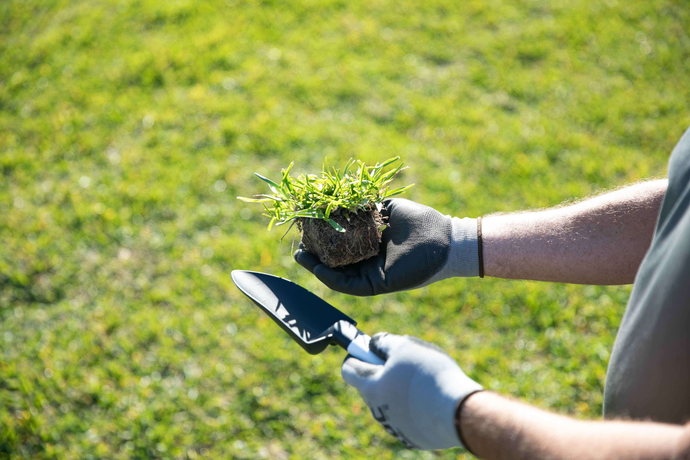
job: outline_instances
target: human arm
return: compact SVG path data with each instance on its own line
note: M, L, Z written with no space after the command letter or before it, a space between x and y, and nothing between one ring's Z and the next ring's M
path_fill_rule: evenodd
M484 270L486 276L502 278L603 285L627 284L633 282L640 264L651 242L658 215L667 185L666 179L639 183L574 204L540 211L489 216L482 219Z
M565 459L591 460L602 459L677 460L690 458L690 427L641 422L587 422L549 413L481 390L481 386L465 375L453 359L437 347L413 337L377 333L371 340L370 349L386 362L382 366L365 363L349 356L343 364L342 375L347 383L357 388L375 417L387 431L412 448L428 450L462 446L461 437L469 450L482 459Z
M459 414L459 427L467 446L477 457L492 460L528 460L548 459L577 460L623 459L640 460L690 459L690 425L682 426L647 422L615 421L584 421L550 413L522 403L508 399L491 392L481 392L472 395L465 401Z
M601 285L631 283L650 243L667 184L667 180L657 180L633 185L574 204L540 211L489 216L482 219L482 245L484 274L492 277ZM295 259L331 289L351 295L374 295L417 288L446 278L476 276L480 274L478 253L477 222L473 219L445 216L432 208L407 200L393 199L387 201L383 212L390 226L383 233L380 255L356 264L339 268L330 268L322 264L315 255L301 249L295 253Z

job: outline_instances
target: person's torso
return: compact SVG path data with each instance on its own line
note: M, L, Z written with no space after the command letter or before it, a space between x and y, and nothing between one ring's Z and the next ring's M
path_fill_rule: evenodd
M622 418L643 419L672 423L683 423L690 420L690 128L674 149L669 164L669 182L652 243L638 271L629 303L620 327L609 365L604 396L604 417L609 418Z

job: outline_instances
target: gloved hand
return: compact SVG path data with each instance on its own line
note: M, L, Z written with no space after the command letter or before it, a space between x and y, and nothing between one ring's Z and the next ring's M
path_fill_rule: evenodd
M344 380L360 392L376 420L380 422L387 431L412 449L431 450L462 446L455 425L455 413L458 406L466 397L483 389L480 385L466 376L455 361L438 347L414 337L393 335L379 332L371 340L369 349L386 361L384 365L369 364L348 355L343 364L342 373Z
M379 255L353 265L337 268L330 268L320 262L317 256L303 249L296 250L294 257L297 262L310 271L321 281L331 289L351 295L368 296L418 288L449 277L460 276L479 276L477 229L476 219L461 219L443 215L434 209L405 199L390 199L383 202L382 215L388 218L389 227L383 231L381 247Z

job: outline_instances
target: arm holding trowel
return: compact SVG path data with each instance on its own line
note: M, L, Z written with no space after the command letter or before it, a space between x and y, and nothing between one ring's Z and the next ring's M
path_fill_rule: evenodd
M348 355L343 365L342 374L346 382L358 389L376 419L390 433L411 448L427 450L463 446L481 459L547 459L582 460L597 459L680 460L690 458L690 424L684 426L646 422L610 421L583 421L549 413L481 389L481 385L467 377L455 361L447 354L433 345L413 337L377 333L371 340L370 349L385 361L384 365L369 364Z
M378 256L351 266L335 269L322 265L315 256L301 249L296 252L295 259L331 289L352 295L374 295L417 288L451 277L470 277L484 275L492 277L600 285L632 283L640 263L651 241L656 221L667 184L666 179L636 184L574 204L539 211L489 216L481 219L460 218L444 215L432 208L402 199L389 200L383 213L391 226L383 232L382 250Z

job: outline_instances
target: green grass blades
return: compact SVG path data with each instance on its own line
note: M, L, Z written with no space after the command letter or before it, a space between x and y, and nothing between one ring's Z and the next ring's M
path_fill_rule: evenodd
M338 223L329 218L332 211L338 208L354 211L365 209L367 205L380 203L387 198L398 195L411 188L414 184L392 189L389 185L399 172L407 168L401 163L386 172L385 168L399 161L400 157L395 157L369 167L362 161L349 159L343 169L322 167L321 175L303 174L296 178L289 175L294 162L282 171L282 180L277 183L258 173L254 174L268 184L273 195L257 195L252 198L238 197L241 201L264 204L265 215L271 219L268 226L269 231L273 225L282 225L300 218L312 218L326 220L336 230L340 232L346 231Z

